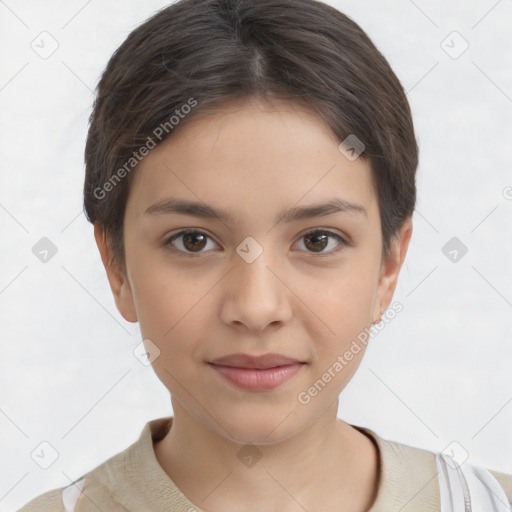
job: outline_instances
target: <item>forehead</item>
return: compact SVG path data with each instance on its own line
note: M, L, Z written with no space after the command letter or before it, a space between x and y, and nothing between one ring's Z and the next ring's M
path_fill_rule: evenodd
M135 170L127 207L139 216L152 204L168 197L173 197L222 205L236 217L280 211L285 206L317 203L323 199L338 197L350 202L362 204L370 216L376 206L369 161L359 158L351 161L338 148L339 142L326 124L310 108L284 101L269 103L253 100L227 103L214 111L199 112L178 130L149 152Z

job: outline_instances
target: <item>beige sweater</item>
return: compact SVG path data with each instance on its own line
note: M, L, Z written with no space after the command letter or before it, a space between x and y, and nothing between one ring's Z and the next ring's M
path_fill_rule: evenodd
M138 440L127 448L79 478L74 485L49 491L27 503L18 512L115 512L202 512L190 502L159 465L154 452L153 443L164 437L172 424L172 416L149 421L145 426ZM383 439L371 430L353 425L357 429L369 437L378 446L380 465L380 479L377 497L369 512L439 512L440 504L438 480L433 452ZM490 471L503 488L512 504L512 475ZM83 489L79 497L78 482Z

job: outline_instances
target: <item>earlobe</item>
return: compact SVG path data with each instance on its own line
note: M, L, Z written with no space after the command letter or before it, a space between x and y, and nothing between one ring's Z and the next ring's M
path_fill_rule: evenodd
M137 322L138 318L135 307L134 299L130 283L126 275L113 262L112 251L106 233L102 227L95 223L94 226L94 235L107 276L114 298L117 308L125 320L129 322Z
M396 237L391 240L391 253L388 259L382 261L376 298L373 314L374 322L378 319L379 311L382 312L388 308L392 300L397 283L401 267L406 256L413 229L411 217L408 217L404 222Z

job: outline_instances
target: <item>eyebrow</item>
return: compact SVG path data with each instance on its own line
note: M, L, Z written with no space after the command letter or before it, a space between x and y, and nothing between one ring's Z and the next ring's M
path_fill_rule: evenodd
M234 224L235 217L229 212L203 203L173 198L167 198L152 205L147 208L144 213L151 215L168 215L177 214L193 216L206 219L218 219L229 224ZM368 217L367 211L362 205L350 202L344 199L338 198L334 198L326 203L309 205L304 207L293 207L277 215L276 222L282 222L289 223L301 220L325 216L337 213L356 213Z

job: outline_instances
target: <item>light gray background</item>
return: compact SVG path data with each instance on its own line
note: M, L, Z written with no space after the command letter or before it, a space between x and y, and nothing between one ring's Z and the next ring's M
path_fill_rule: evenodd
M127 323L117 311L93 237L93 229L82 214L83 152L93 91L110 55L136 26L168 2L155 0L116 2L112 0L34 1L0 0L0 36L1 40L0 97L1 126L0 223L2 238L0 277L0 323L3 327L0 367L0 511L14 510L38 494L67 484L135 441L147 420L172 414L168 393L149 367L143 366L131 352L141 341L138 325ZM511 28L512 0L435 1L328 1L358 22L385 55L404 86L412 108L419 144L418 197L413 236L395 295L405 309L372 340L361 367L342 395L339 415L346 421L370 428L385 438L439 452L456 440L469 454L469 461L512 474L512 266L512 122ZM58 450L59 458L45 471L35 463L30 454L44 440ZM440 249L455 235L468 247L468 253L456 263L449 260ZM58 253L45 264L35 257L31 248L44 236L57 245ZM58 49L45 60L30 45L51 45L45 30L58 42ZM470 45L457 59L447 54L460 52L461 42L451 31L457 31Z

